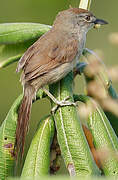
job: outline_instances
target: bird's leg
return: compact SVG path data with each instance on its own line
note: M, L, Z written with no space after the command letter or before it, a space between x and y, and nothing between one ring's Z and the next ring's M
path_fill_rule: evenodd
M74 73L74 78L77 74L81 75L84 71L85 68L88 64L85 62L81 62L77 63L77 64L73 71Z
M42 88L44 92L48 95L55 104L59 106L72 106L70 105L76 106L76 103L67 101L69 98L70 97L66 97L64 100L60 101L55 98L48 90L43 87L44 88Z

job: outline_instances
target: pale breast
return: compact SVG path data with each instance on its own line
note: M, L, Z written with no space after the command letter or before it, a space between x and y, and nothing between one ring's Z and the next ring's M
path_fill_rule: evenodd
M83 50L85 46L86 36L82 36L84 37L82 38L83 37L79 38L78 45L78 52L76 56L72 62L72 70L75 66L76 68L76 66L79 61L79 59L82 54Z

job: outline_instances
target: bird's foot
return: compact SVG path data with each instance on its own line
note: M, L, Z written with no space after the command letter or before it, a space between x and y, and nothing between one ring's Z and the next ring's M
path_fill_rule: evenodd
M56 111L59 106L62 106L60 107L65 106L77 106L76 103L68 101L67 101L70 97L69 96L64 99L65 100L60 101L56 99L55 98L56 102L55 100L56 106L53 107L51 111L53 113Z
M71 97L67 96L64 100L60 101L58 99L56 104L59 106L72 106L70 105L76 106L76 103L68 101L67 100Z
M51 111L53 113L56 111L59 106L62 106L60 107L65 106L73 106L71 105L76 106L76 103L68 101L67 101L70 97L69 96L64 99L65 100L60 101L55 98L48 90L43 87L44 88L42 88L45 93L51 98L49 99L53 99L51 100L57 105L53 107Z

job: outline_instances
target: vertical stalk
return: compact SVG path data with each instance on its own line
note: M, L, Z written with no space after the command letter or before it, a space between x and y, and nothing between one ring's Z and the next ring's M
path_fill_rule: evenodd
M91 1L92 0L80 0L79 8L86 9L90 10L88 9L90 9Z
M76 176L80 175L84 176L95 175L101 174L100 173L95 163L91 154L90 150L83 132L79 117L78 116L77 112L76 107L72 106L65 106L63 107L59 107L55 113L54 116L57 132L57 136L61 151L61 153L64 159L67 168L69 172L70 176ZM73 74L69 73L66 77L59 82L50 86L50 92L60 101L64 99L69 96L70 97L69 101L73 103ZM54 105L52 102L52 107L54 107Z

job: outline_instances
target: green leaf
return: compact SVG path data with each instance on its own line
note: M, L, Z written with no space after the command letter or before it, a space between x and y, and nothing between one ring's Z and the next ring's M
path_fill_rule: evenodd
M18 61L23 54L27 49L30 46L42 35L46 32L51 28L51 26L35 23L7 23L5 24L0 24L0 68L2 68L8 66L8 65L13 63L16 61Z
M0 45L0 68L2 68L8 66L10 64L14 63L16 60L17 62L26 50L33 42L32 41L28 41L30 42L16 44L8 45Z
M0 128L0 180L4 180L5 179L9 176L13 175L14 172L15 156L13 153L14 146L15 140L16 127L18 114L18 110L21 103L22 97L24 95L20 95L15 101L11 107L8 113L8 114L2 124ZM45 97L45 95L40 89L37 94L36 99L37 100L41 98Z
M11 44L22 43L29 40L37 39L51 28L51 26L37 23L2 23L4 24L0 24L0 44Z
M108 150L108 157L102 162L101 160L103 166L102 166L104 174L108 176L114 176L118 175L118 159L116 159L115 154L116 153L118 152L118 139L110 123L105 114L100 106L95 103L92 99L87 96L81 94L80 99L82 102L86 103L86 107L90 110L91 108L91 110L88 117L87 122L89 129L90 129L93 136L95 148L99 151L100 150L106 151L106 156ZM103 156L104 159L104 154L102 154ZM77 97L76 98L77 100Z
M10 110L7 116L2 124L0 128L0 178L1 180L5 180L6 178L7 177L13 175L14 170L15 158L14 154L13 153L14 146L15 140L16 125L17 119L17 113L22 97L23 96L19 96L17 100L15 101Z
M50 147L51 143L54 133L54 122L52 117L50 116L47 117L43 119L42 119L40 123L37 131L33 139L28 152L23 169L21 177L30 177L35 178L33 177L39 176L48 175L49 171L50 163Z

